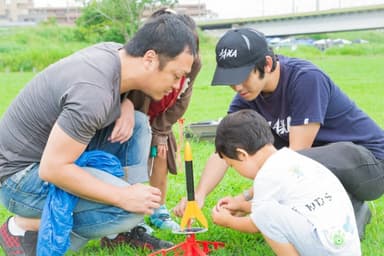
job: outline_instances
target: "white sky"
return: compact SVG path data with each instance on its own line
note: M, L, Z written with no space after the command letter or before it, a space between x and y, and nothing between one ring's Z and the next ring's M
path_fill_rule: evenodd
M206 3L207 8L218 14L218 18L226 18L253 17L267 15L272 15L297 12L316 11L316 9L323 10L342 7L352 7L365 5L384 4L384 0L233 0L179 0L179 3ZM60 6L73 5L76 0L34 0L35 6Z

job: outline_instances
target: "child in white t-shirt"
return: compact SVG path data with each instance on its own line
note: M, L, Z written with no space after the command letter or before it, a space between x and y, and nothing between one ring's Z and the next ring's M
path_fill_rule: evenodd
M219 225L245 232L253 233L260 232L277 255L341 255L350 256L361 255L360 243L352 205L346 191L334 174L318 162L297 153L287 148L277 150L273 145L273 137L267 122L255 110L241 110L225 117L218 126L215 143L217 152L226 162L230 166L243 176L254 180L252 201L247 201L245 196L227 197L220 199L212 212L213 221Z

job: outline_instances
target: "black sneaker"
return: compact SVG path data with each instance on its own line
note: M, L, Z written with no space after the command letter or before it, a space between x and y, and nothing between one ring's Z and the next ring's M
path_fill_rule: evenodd
M25 236L15 236L10 233L8 227L8 223L10 218L8 218L6 222L1 226L0 231L0 244L7 256L36 256L36 248L37 242L38 232L30 231L26 231Z
M173 246L173 243L163 240L157 238L146 233L146 229L141 226L136 226L129 232L120 233L116 238L112 239L105 237L101 238L101 247L106 247L111 248L120 245L125 244L135 248L139 248L148 249L152 251L157 250L168 248Z

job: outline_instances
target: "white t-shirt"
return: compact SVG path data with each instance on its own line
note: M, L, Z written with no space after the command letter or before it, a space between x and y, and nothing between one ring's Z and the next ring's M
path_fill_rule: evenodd
M353 208L349 198L345 190L340 182L334 174L321 164L309 158L299 154L287 148L283 148L272 155L265 163L259 171L254 181L254 195L252 203L252 211L265 202L269 202L274 201L280 204L288 206L292 209L305 217L314 227L323 245L330 250L336 250L340 248L347 242L354 239L359 239L355 219ZM254 218L251 213L251 218Z

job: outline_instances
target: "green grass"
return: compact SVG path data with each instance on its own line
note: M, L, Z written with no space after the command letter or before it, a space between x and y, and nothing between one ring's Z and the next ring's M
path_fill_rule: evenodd
M0 71L10 71L14 72L21 71L36 71L44 69L48 65L63 57L68 55L81 48L85 47L88 43L80 41L77 38L76 28L70 27L47 26L41 26L22 28L0 28Z
M292 52L287 49L279 49L278 53L283 53L290 56L303 57L313 62L327 72L342 89L366 112L382 127L384 126L384 102L382 98L384 94L384 77L383 73L384 51L373 51L369 48L373 45L358 45L356 51L365 53L360 55L342 53L335 50L323 53L319 51L302 49ZM226 243L226 248L215 251L210 255L274 255L260 235L245 234L216 226L211 222L210 211L218 199L226 195L235 195L253 183L241 177L233 170L229 170L219 187L208 196L203 212L209 222L209 231L198 235L198 240L221 241ZM206 120L219 119L226 114L227 108L234 93L229 87L223 86L212 87L210 84L215 65L214 48L215 40L202 35L201 51L203 62L203 67L194 86L193 96L188 110L185 115L186 123ZM365 239L362 243L363 255L383 255L384 227L384 198L375 201L370 205L373 212L373 218L368 226ZM34 73L4 73L0 74L0 115L4 112L8 105L27 81L33 77ZM192 149L193 151L195 184L196 186L207 159L214 149L214 145L207 141L191 140ZM89 242L87 246L78 253L68 253L68 255L147 255L142 251L135 251L130 248L126 247L113 251L101 250L97 240ZM178 176L170 175L169 182L168 199L167 203L170 208L174 207L182 196L186 196L185 185L185 175L182 171ZM156 231L157 236L178 243L184 241L185 237L161 231ZM4 208L0 208L0 222L5 220L9 214ZM176 135L178 130L176 125L175 129ZM355 36L361 37L361 34Z

